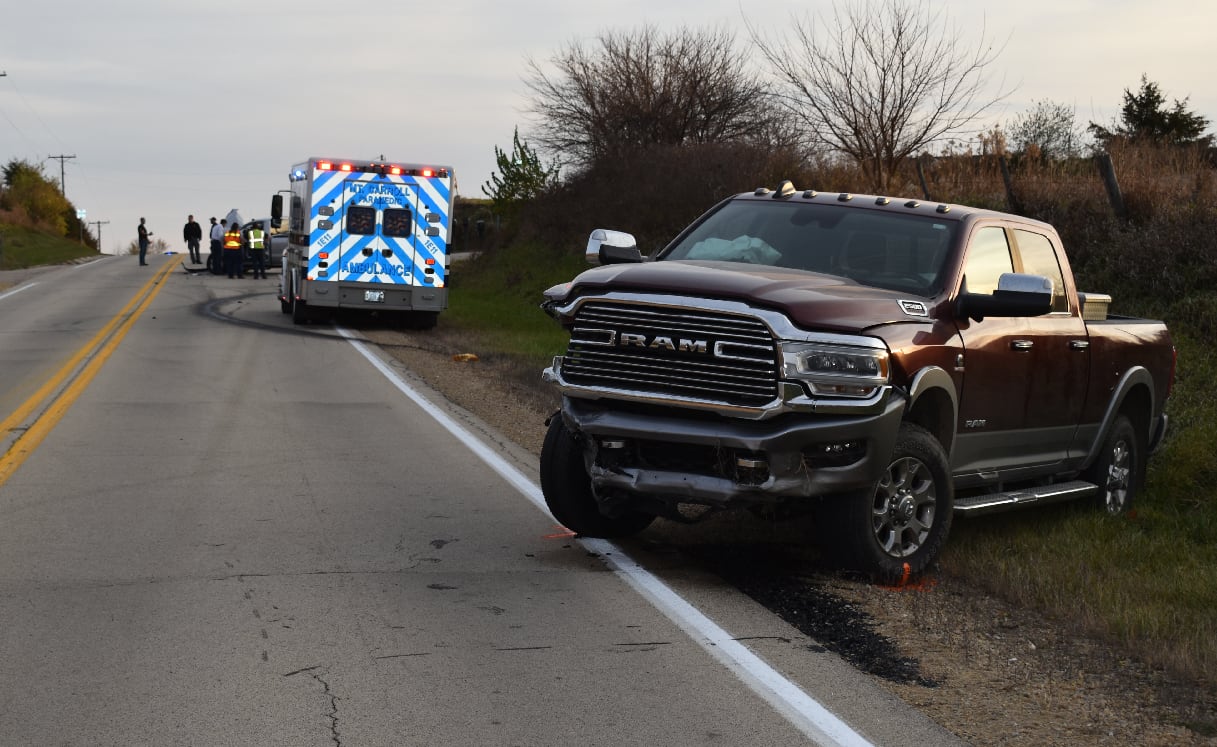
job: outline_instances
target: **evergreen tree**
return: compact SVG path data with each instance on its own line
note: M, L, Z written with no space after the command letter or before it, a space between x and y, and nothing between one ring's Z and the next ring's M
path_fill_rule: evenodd
M1207 147L1213 144L1213 135L1203 135L1210 121L1206 118L1187 109L1188 98L1174 101L1173 107L1168 107L1166 97L1157 83L1150 81L1143 73L1140 86L1136 94L1125 88L1121 117L1110 130L1091 121L1088 129L1101 144L1107 146L1115 137L1133 141L1145 141L1169 145L1198 145Z
M558 167L543 165L538 155L526 143L521 141L516 127L513 133L513 146L510 154L495 145L495 151L498 171L491 174L490 180L482 186L482 191L493 201L495 211L502 213L511 211L520 204L535 198L556 184Z

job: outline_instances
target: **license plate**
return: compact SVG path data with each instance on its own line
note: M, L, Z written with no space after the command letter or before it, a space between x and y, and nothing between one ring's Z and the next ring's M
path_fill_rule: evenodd
M383 302L385 297L385 292L382 290L366 290L364 294L365 302Z

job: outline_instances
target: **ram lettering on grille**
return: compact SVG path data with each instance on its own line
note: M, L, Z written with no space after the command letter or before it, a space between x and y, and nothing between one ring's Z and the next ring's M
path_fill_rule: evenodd
M573 383L610 391L625 391L659 397L746 406L761 406L776 397L777 362L776 347L768 328L756 318L695 309L597 302L585 304L577 314L563 370Z

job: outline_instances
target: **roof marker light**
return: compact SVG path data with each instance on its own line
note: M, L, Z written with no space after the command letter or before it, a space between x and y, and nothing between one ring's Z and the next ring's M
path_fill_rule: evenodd
M333 164L329 162L322 161L317 163L317 169L327 171L333 169Z
M433 170L428 168L423 168L420 174L424 177L432 177L434 174Z
M354 169L350 163L344 163L340 166L340 170L344 172L350 172Z

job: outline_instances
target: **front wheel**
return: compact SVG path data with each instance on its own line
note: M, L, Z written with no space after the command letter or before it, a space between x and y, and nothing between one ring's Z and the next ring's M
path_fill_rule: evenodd
M1123 514L1131 508L1140 480L1143 468L1143 453L1136 432L1127 416L1121 414L1115 420L1105 439L1098 457L1086 474L1087 479L1100 487L1096 505L1108 514L1113 516Z
M554 415L549 424L540 459L540 479L543 496L554 518L579 535L607 538L621 537L636 534L653 522L655 516L637 512L628 512L612 517L602 514L598 502L592 492L590 478L584 466L582 448L576 437L565 425L560 415Z
M847 568L889 579L922 572L937 558L948 536L953 516L953 485L945 452L935 437L923 428L910 423L902 423L890 461L874 488L846 495L826 498L817 523L819 534L833 561Z

